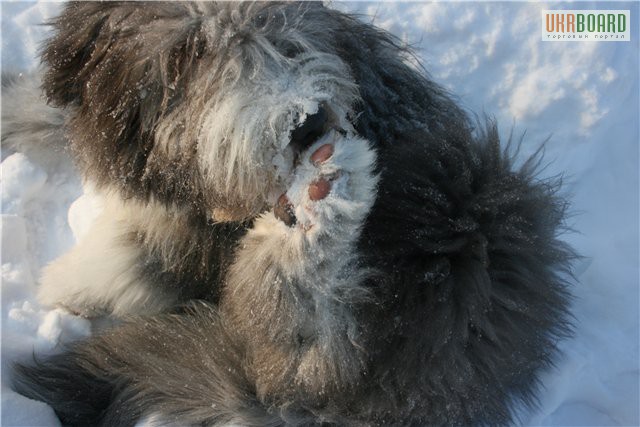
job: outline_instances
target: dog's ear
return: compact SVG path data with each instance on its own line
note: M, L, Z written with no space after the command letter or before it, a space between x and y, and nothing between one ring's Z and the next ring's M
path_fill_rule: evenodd
M41 54L42 62L48 67L44 79L44 89L49 102L57 106L64 106L75 101L79 101L82 95L82 88L88 72L98 61L98 56L104 56L104 52L108 47L106 31L104 27L109 15L109 8L94 2L70 2L65 7L60 16L51 23L54 29L54 36L46 42Z
M70 104L100 103L92 109L107 112L118 107L132 111L141 103L158 105L166 108L174 95L180 94L176 87L184 78L205 39L198 36L199 25L188 5L181 2L72 2L66 5L61 15L53 21L54 35L46 43L42 52L42 61L47 67L44 82L44 89L50 103L60 107Z
M54 32L42 50L42 60L46 66L43 87L50 103L58 107L74 106L67 125L67 133L80 168L97 184L115 186L128 195L146 197L153 194L162 200L193 199L196 188L190 173L195 168L183 166L193 157L193 149L181 150L170 159L165 159L166 146L162 145L154 152L158 124L177 109L189 95L192 78L199 75L203 62L199 60L206 48L207 39L202 34L202 15L199 3L183 2L91 2L70 2L52 24ZM171 175L166 173L170 161L174 163ZM184 132L187 126L177 126L175 132ZM179 138L172 134L172 140Z

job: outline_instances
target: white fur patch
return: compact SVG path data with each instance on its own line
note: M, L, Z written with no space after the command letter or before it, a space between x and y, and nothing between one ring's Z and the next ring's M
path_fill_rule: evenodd
M131 201L124 201L114 194L109 194L105 199L104 211L99 215L86 234L71 250L48 265L43 271L37 299L43 304L50 306L61 306L73 312L89 317L97 316L111 313L116 316L157 312L172 305L174 301L145 281L139 270L143 254L140 245L131 240L131 234L142 225L149 231L156 230L156 234L170 240L167 211L163 206L155 203L144 204Z

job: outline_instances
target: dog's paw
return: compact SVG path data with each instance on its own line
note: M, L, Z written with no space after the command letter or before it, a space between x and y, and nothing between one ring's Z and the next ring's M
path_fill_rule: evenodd
M37 295L37 300L43 307L47 307L51 309L58 309L75 316L91 319L108 315L109 313L106 308L90 302L78 292L70 295L64 293L64 289L59 289L62 287L51 286L46 282L40 285Z
M302 233L311 240L327 234L344 233L350 234L357 231L366 217L375 197L377 177L373 172L375 164L375 154L366 140L346 136L337 131L331 131L301 154L287 191L278 198L273 211L274 216L290 229L290 233Z
M140 269L141 250L121 236L130 229L121 227L121 220L115 219L110 211L101 215L88 234L91 238L83 239L72 249L43 268L37 295L38 302L43 306L63 309L73 314L88 318L101 317L107 315L121 317L133 314L143 314L160 312L176 303L173 295L154 288L154 284L146 280Z
M353 245L357 242L363 225L375 200L378 178L375 172L376 154L366 140L332 131L325 135L300 154L294 172L288 177L287 186L288 190L279 196L272 210L257 218L252 227L242 241L237 256L237 272L243 278L229 280L245 283L248 271L264 271L264 264L274 267L274 274L282 274L288 278L296 277L300 280L312 280L312 274L321 274L319 266L323 265L331 270L327 277L334 275L345 265L353 261ZM336 282L332 279L324 282Z

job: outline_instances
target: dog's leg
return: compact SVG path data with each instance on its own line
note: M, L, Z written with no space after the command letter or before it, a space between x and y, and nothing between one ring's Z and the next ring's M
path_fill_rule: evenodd
M134 209L125 205L117 196L108 196L106 200L104 210L96 219L87 234L75 247L45 267L38 292L38 301L44 305L62 307L74 313L87 317L93 317L110 314L117 316L157 312L174 304L176 297L158 284L149 282L147 271L149 260L141 244L136 239L136 229L132 219Z
M130 426L144 419L157 421L145 425L213 425L272 426L284 424L278 414L270 413L256 399L250 382L244 375L242 351L234 345L233 331L219 315L215 308L205 303L195 303L182 314L163 314L124 323L101 334L71 345L65 353L46 357L34 364L16 366L13 388L26 396L47 402L55 410L63 425L84 426ZM296 419L292 424L301 425L303 420Z
M361 285L369 271L360 266L355 247L362 225L375 199L377 178L374 173L375 154L366 141L332 132L313 145L302 154L288 191L281 196L274 210L257 219L253 227L241 242L236 261L230 270L223 300L223 307L246 340L251 342L252 367L257 381L257 391L260 398L276 403L291 399L306 401L313 407L321 406L332 393L346 390L356 383L364 371L364 360L354 308L367 299L367 294Z

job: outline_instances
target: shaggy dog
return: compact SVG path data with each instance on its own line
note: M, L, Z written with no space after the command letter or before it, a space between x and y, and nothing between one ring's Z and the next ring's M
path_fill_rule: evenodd
M17 366L15 389L51 405L65 425L129 425L146 418L173 425L291 425L328 423L342 425L457 425L510 423L520 406L534 404L538 374L552 362L557 340L567 334L568 291L563 278L573 254L557 237L562 228L565 203L555 194L556 183L534 179L535 158L515 169L510 155L501 148L494 123L476 127L448 95L410 64L410 53L387 33L346 14L312 3L104 3L80 2L66 5L42 54L45 70L43 86L55 120L13 114L4 124L8 140L37 135L36 129L59 129L62 110L67 143L83 176L105 196L105 209L83 241L44 270L39 300L91 318L106 315L126 319L119 325L31 366Z

